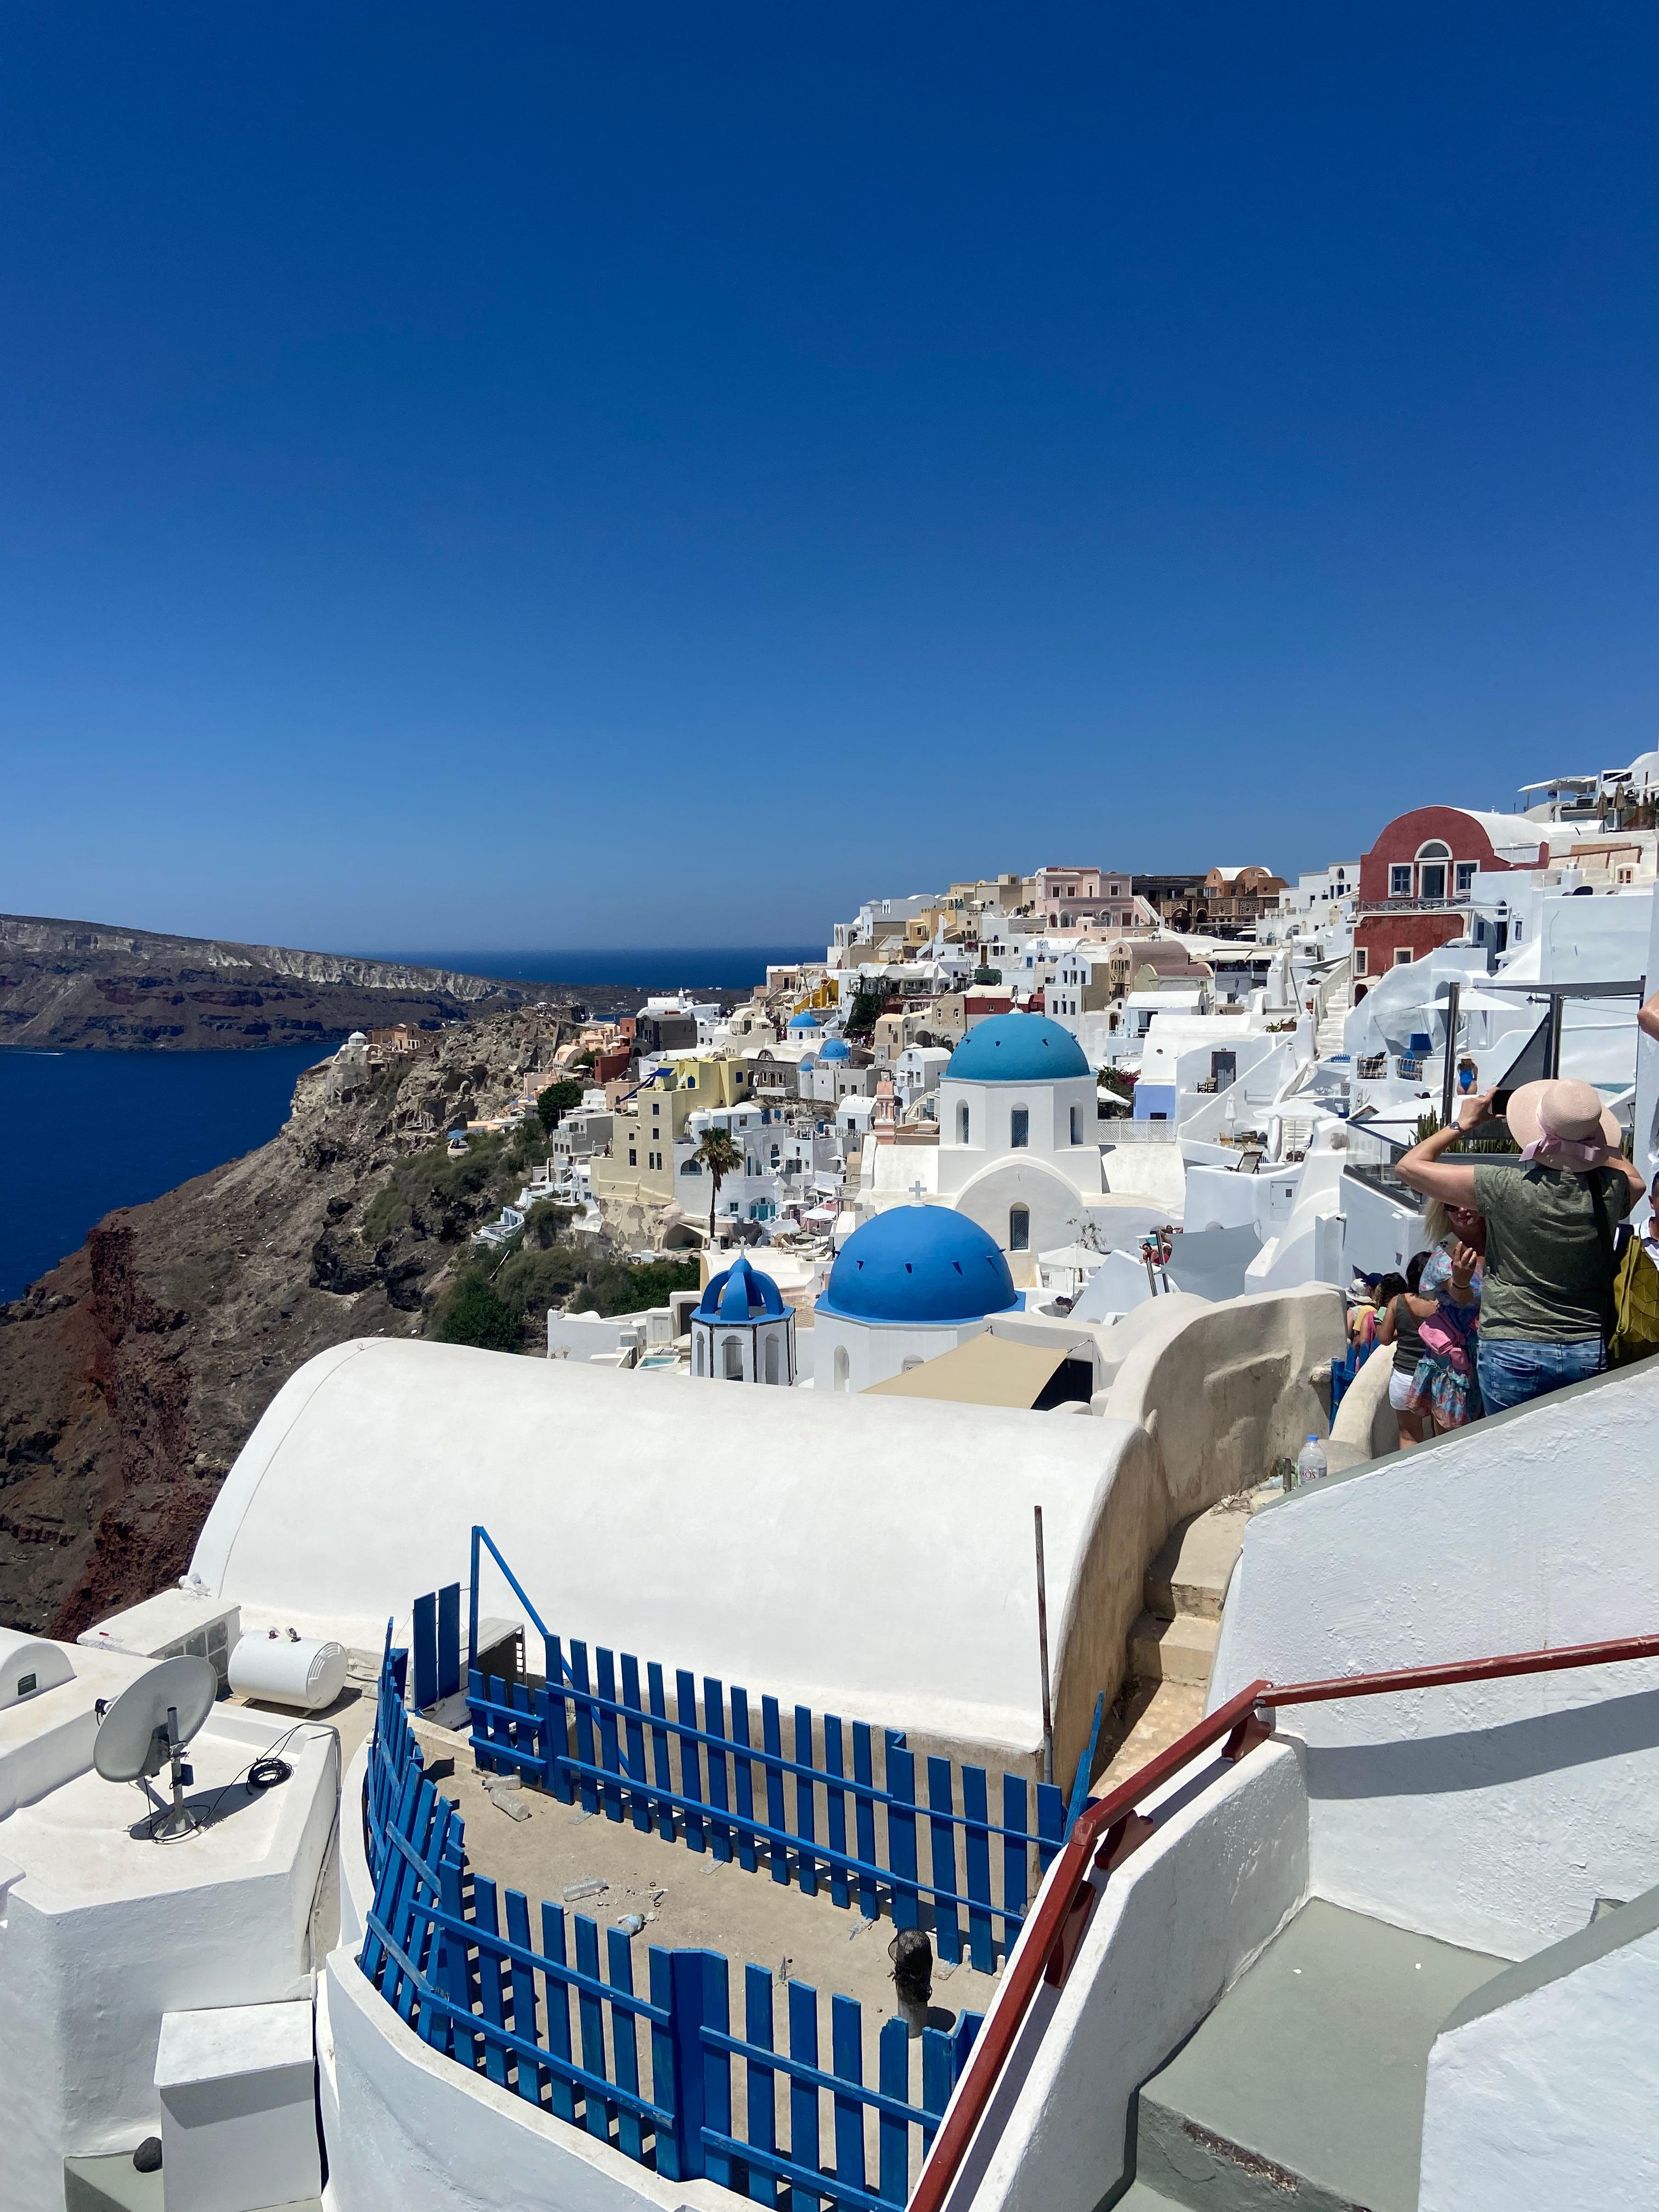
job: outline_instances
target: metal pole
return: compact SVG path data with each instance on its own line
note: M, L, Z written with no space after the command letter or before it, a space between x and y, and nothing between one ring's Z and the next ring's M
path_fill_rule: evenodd
M1443 1128L1451 1122L1455 1093L1455 1062L1461 991L1461 984L1454 980L1448 987L1441 1124Z
M1544 1071L1546 1079L1553 1080L1559 1077L1559 1072L1565 998L1559 992L1553 992L1550 996Z
M1034 1506L1036 1577L1038 1634L1040 1656L1043 1741L1043 1779L1051 1784L1054 1779L1053 1736L1048 1631L1042 1509L1040 1504Z

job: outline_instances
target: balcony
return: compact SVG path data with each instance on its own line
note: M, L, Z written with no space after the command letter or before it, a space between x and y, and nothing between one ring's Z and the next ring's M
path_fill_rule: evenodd
M1419 914L1463 914L1471 904L1471 895L1466 892L1448 897L1435 899L1415 896L1394 896L1378 900L1361 900L1356 906L1356 915L1359 919L1368 915Z

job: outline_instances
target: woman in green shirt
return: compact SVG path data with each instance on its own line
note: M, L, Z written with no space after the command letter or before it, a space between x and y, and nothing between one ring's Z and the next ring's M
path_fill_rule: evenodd
M1456 1122L1409 1150L1396 1168L1407 1185L1449 1206L1471 1207L1487 1222L1485 1282L1477 1360L1481 1395L1487 1413L1502 1411L1600 1371L1606 1361L1603 1331L1611 1286L1609 1249L1612 1228L1644 1194L1640 1173L1620 1154L1621 1132L1591 1085L1569 1079L1522 1085L1509 1100L1507 1121L1522 1150L1517 1162L1498 1156L1474 1161L1442 1158L1460 1133L1492 1118L1491 1091L1465 1100Z

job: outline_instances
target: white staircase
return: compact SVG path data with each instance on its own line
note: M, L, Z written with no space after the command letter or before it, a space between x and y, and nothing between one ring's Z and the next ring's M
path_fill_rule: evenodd
M1318 1058L1326 1059L1341 1052L1344 1048L1344 1025L1354 1003L1351 963L1345 963L1340 977L1333 982L1326 1000L1325 1010L1316 1028L1316 1048Z

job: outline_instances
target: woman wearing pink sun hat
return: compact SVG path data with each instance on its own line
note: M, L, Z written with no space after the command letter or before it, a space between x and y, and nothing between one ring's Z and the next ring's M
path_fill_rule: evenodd
M1521 1149L1519 1161L1498 1155L1474 1161L1443 1158L1459 1134L1493 1118L1490 1091L1464 1101L1457 1121L1410 1149L1397 1164L1402 1182L1448 1206L1474 1209L1486 1223L1486 1274L1477 1357L1478 1380L1486 1413L1500 1412L1600 1371L1605 1363L1604 1330L1611 1301L1611 1230L1644 1194L1640 1174L1620 1153L1621 1131L1592 1086L1573 1079L1528 1083L1511 1094L1507 1110L1508 1127Z

